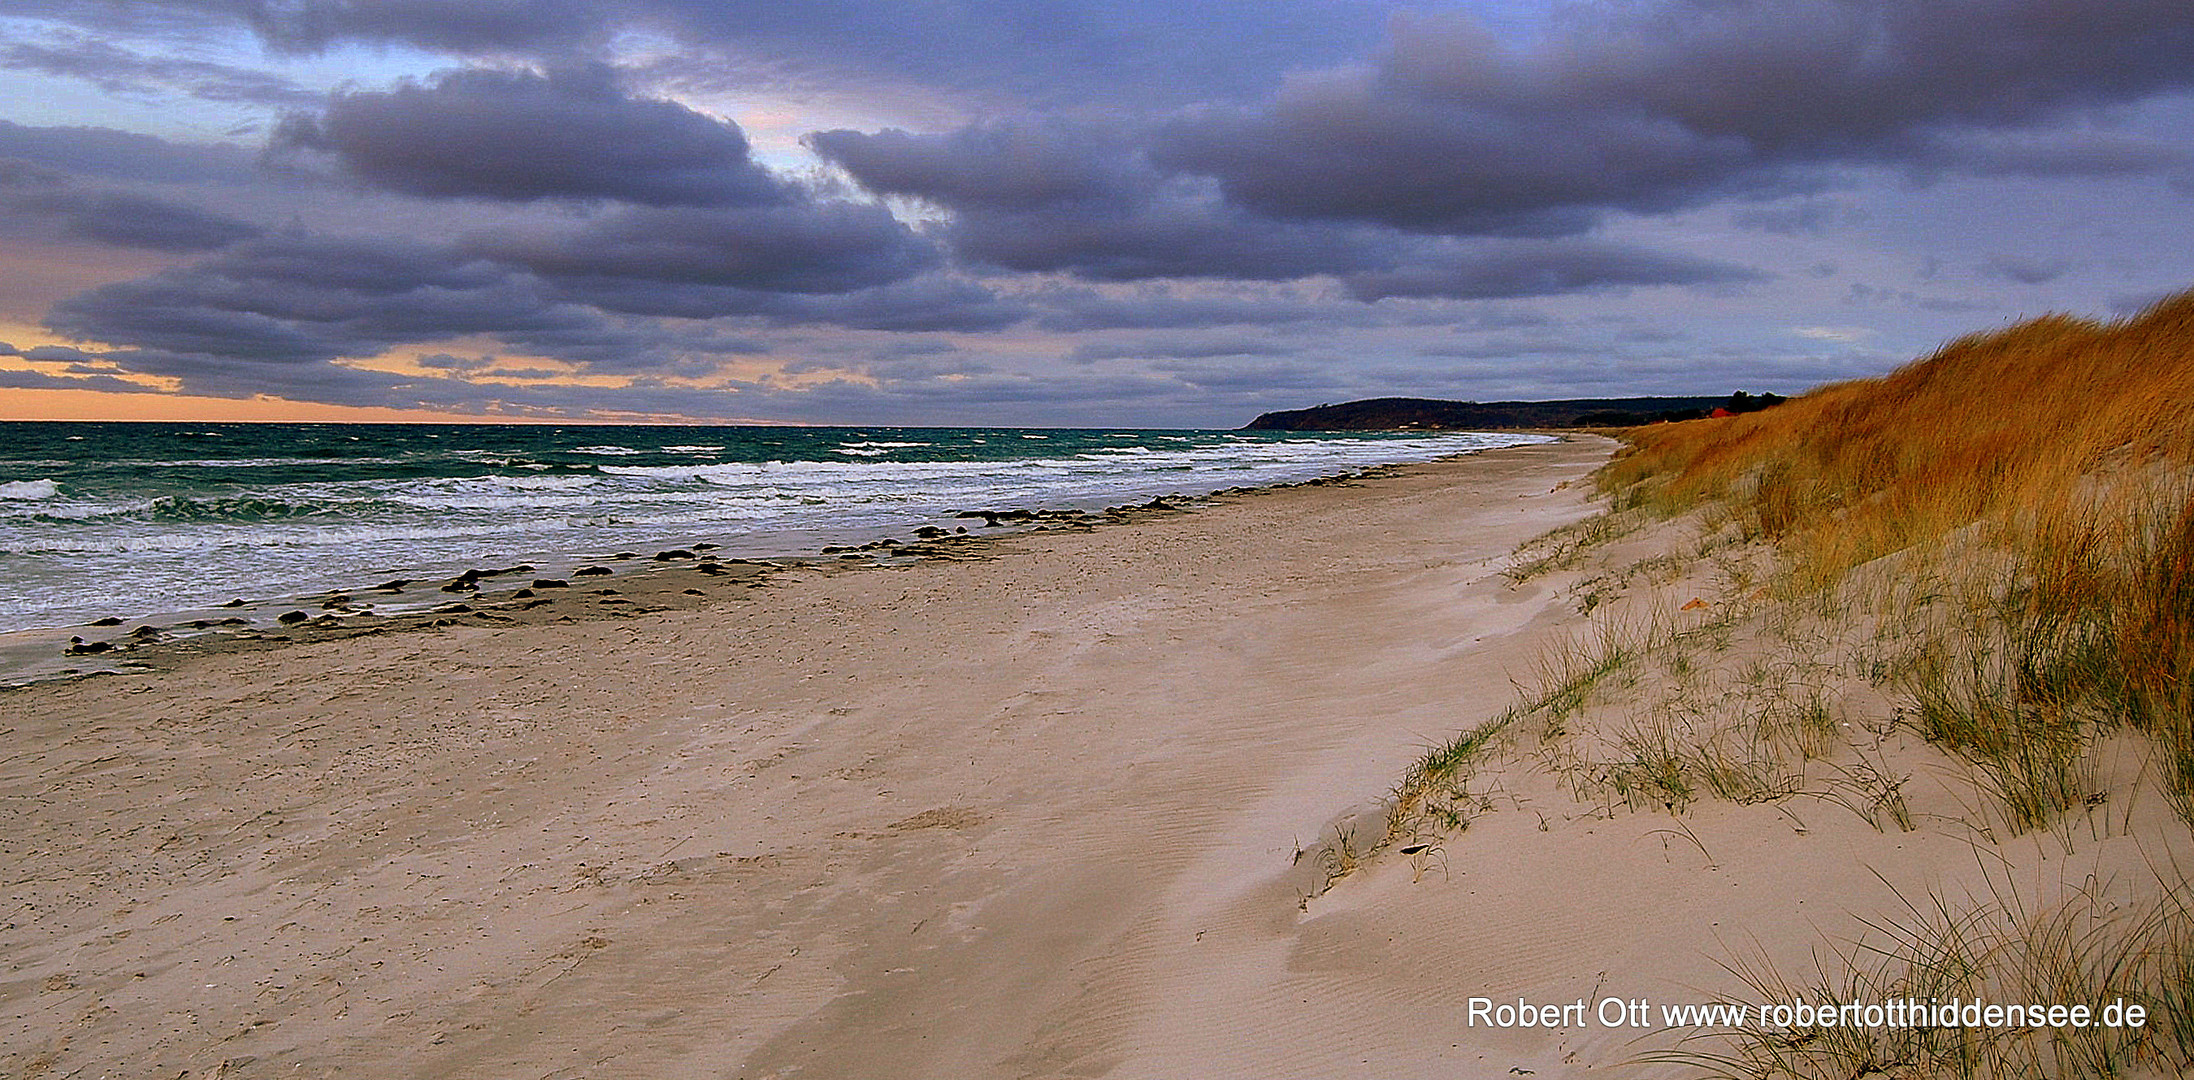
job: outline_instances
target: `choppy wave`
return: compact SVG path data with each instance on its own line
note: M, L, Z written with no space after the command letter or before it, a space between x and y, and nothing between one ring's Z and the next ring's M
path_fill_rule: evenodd
M58 483L50 479L33 480L0 482L0 499L25 501L50 499L58 495Z
M708 540L735 554L766 555L812 551L823 544L889 535L969 509L1107 505L1331 474L1377 463L1419 460L1535 438L1514 436L898 429L548 429L447 425L432 429L293 425L237 426L189 459L162 459L141 425L81 425L41 442L0 446L0 465L27 479L0 483L0 629L181 609L240 595L272 598L399 577L424 578L470 565L568 561Z

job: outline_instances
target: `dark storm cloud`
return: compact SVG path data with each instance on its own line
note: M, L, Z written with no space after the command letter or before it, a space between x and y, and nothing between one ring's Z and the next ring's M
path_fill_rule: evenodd
M1273 221L1207 198L1166 198L1110 213L1077 206L1027 212L961 211L940 234L964 260L1003 270L1029 272L1070 272L1087 280L1108 281L1206 277L1256 281L1286 281L1311 275L1375 269L1394 265L1405 243L1379 230L1334 223Z
M0 119L0 157L18 158L70 172L109 178L166 183L246 183L255 178L256 153L225 144L188 144L102 127L76 126L34 127Z
M259 227L227 216L160 199L117 192L87 193L64 200L66 228L69 234L114 245L176 253L209 251L262 233Z
M668 101L631 97L618 87L611 68L591 65L539 73L485 69L446 70L425 82L403 82L391 90L338 92L321 115L291 115L276 129L274 151L325 151L357 178L389 190L424 197L471 197L515 201L546 199L612 199L651 205L751 205L782 201L789 193L751 158L747 141L737 126Z
M669 324L640 316L739 317L776 325L817 324L881 330L990 330L1024 318L1027 310L971 282L916 275L934 263L934 254L875 207L830 204L801 208L635 210L557 232L524 237L482 235L462 242L432 243L391 238L281 234L246 239L199 263L89 290L53 306L45 322L59 333L131 349L164 365L151 373L182 376L200 365L227 372L237 363L322 369L338 358L376 356L395 346L482 335L520 353L547 356L605 372L705 373L710 364L692 357L757 351L755 340L703 324Z
M306 364L347 356L374 355L394 344L481 333L516 332L572 323L579 313L558 311L541 297L538 285L484 260L467 258L446 246L396 239L274 235L248 241L207 260L135 280L98 287L56 304L47 317L49 327L74 337L181 354L216 355L248 360Z
M1032 211L1061 207L1125 206L1151 199L1165 179L1145 162L1118 126L1050 120L972 127L945 134L913 134L893 128L869 134L843 129L811 133L806 140L812 150L848 171L870 192L919 198L940 206L963 210Z
M938 263L937 251L879 205L827 202L778 206L731 208L634 208L605 214L576 227L482 235L471 246L504 262L521 265L583 294L591 282L604 285L604 296L624 296L617 282L801 293L836 293L903 280Z
M82 79L110 92L146 94L167 88L207 101L297 107L310 103L320 96L272 73L200 60L144 55L101 40L77 39L58 44L19 43L0 48L0 67Z
M1763 273L1728 263L1650 251L1623 245L1578 240L1486 242L1395 270L1348 275L1343 280L1352 296L1365 301L1397 297L1437 297L1453 299L1480 299L1543 296L1584 291L1658 285L1737 285L1767 280Z
M259 234L259 227L230 217L169 200L123 192L82 187L63 174L18 160L0 158L0 222L15 227L44 227L60 235L117 246L174 253L211 251Z
M0 388L42 390L92 390L108 392L139 393L158 392L158 388L134 382L107 374L73 375L54 375L41 372L21 370L0 370Z
M1379 230L1359 226L1269 220L1228 205L1202 184L1173 181L1153 169L1116 127L1049 121L975 127L943 135L914 135L893 129L871 134L840 130L811 134L808 145L874 193L916 198L953 212L939 234L963 260L1002 271L1069 272L1090 280L1115 281L1187 277L1284 280L1315 274L1379 267L1392 262L1394 241Z
M1969 0L1924 4L1871 0L1704 0L1624 9L1605 17L1586 17L1536 49L1515 50L1460 19L1424 16L1396 20L1391 50L1374 65L1299 79L1262 107L1205 110L1162 125L1150 148L1158 166L1215 177L1232 200L1270 215L1372 220L1425 231L1543 233L1581 230L1608 208L1657 213L1733 192L1799 190L1822 181L1813 171L1831 165L1903 162L1989 164L1986 154L1953 152L1966 132L2038 127L2092 107L2129 102L2194 85L2194 9L2179 0L2136 0L2101 6L2064 0ZM2129 164L2122 146L2088 167Z

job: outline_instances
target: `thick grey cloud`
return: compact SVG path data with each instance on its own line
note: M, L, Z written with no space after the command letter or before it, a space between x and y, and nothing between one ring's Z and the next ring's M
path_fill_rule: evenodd
M733 208L633 208L604 214L579 226L482 235L471 246L502 261L524 266L581 293L597 283L607 295L619 294L618 282L668 286L693 286L794 293L837 293L899 281L937 264L936 249L879 206L845 202Z
M722 369L785 371L735 388L739 415L822 420L1237 422L1258 409L1389 393L1500 394L1798 389L1790 380L1859 375L1982 321L2148 294L2186 271L2183 191L2194 191L2194 10L2182 0L1650 0L1568 5L1330 0L967 0L829 0L769 6L687 0L0 0L0 13L46 20L0 48L1 79L65 79L58 102L117 94L115 121L151 125L146 98L174 105L172 132L245 130L236 106L298 108L297 87L354 58L374 67L280 127L271 150L195 146L91 126L33 128L0 120L0 152L63 175L5 191L8 230L62 252L79 240L195 257L189 264L83 292L50 308L53 329L119 347L85 369L172 375L193 391L535 412L723 408L675 384ZM760 166L747 133L771 147L808 128L807 148L894 214L817 177ZM538 356L630 382L624 389L489 386ZM27 318L84 281L90 261L17 288L12 310ZM409 348L446 351L423 378L363 372L346 361ZM1793 355L1793 328L1863 327L1867 349L1836 339ZM1681 317L1682 342L1624 337L1625 327ZM1909 268L1926 258L1945 269L1921 294Z
M534 284L484 260L466 258L448 246L396 239L275 235L245 242L210 259L136 280L101 286L55 305L47 325L70 336L157 351L295 364L377 354L394 344L476 334L510 333L568 324L582 315L554 310Z
M1665 285L1740 285L1767 280L1763 273L1730 263L1655 252L1625 245L1578 240L1481 242L1397 269L1348 275L1343 279L1350 293L1361 300L1376 300L1394 297L1439 297L1453 299L1484 299L1541 296L1617 288Z
M788 191L750 158L748 142L737 126L668 101L634 98L620 89L607 66L587 65L547 73L474 68L441 72L427 82L405 82L390 90L340 92L331 97L322 115L291 115L278 128L272 145L277 152L303 150L328 152L355 177L388 190L425 197L463 196L516 201L543 199L612 199L651 205L752 205L784 201Z
M1041 119L1018 123L992 123L941 134L915 134L894 128L871 133L840 129L811 133L806 142L816 153L845 169L868 190L881 194L910 196L952 209L1031 212L1057 208L1123 207L1150 201L1166 179L1147 164L1120 125Z
M248 183L257 177L255 152L231 145L180 143L148 135L94 126L27 126L0 118L0 157L17 158L73 173L116 179L165 183Z
M1538 47L1515 48L1460 20L1427 16L1397 21L1390 51L1375 64L1299 80L1261 107L1206 110L1162 125L1151 147L1158 166L1215 177L1233 200L1266 214L1372 220L1425 231L1549 233L1584 229L1605 209L1659 212L1731 193L1800 189L1824 166L1919 160L1936 167L2006 168L2005 148L1970 141L1970 133L2044 126L2076 112L2194 86L2194 9L2179 0L2133 0L2101 6L2064 0L1970 0L1916 5L1894 0L1698 0L1620 9L1611 16L1587 16ZM2128 146L2054 151L2056 166L2125 169L2140 162Z
M48 229L59 235L124 247L184 254L213 250L259 234L259 227L227 216L169 200L120 191L86 188L64 174L15 159L0 158L0 221L8 228Z

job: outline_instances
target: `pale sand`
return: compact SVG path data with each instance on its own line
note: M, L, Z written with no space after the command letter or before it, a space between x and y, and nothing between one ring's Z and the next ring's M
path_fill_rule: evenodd
M1423 748L1497 712L1550 646L1582 624L1557 575L1518 588L1497 574L1518 542L1589 512L1583 480L1610 444L1580 439L1401 470L1355 484L1269 491L1091 532L1031 534L999 543L992 558L830 574L798 569L698 607L566 623L454 627L187 657L160 674L107 676L0 693L0 849L9 909L0 941L0 1071L12 1076L733 1077L1423 1077L1636 1075L1637 1031L1466 1029L1468 997L1704 999L1731 988L1716 960L1756 946L1786 960L1894 904L1887 884L1932 889L1974 865L1973 844L1946 832L1879 834L1840 808L1699 804L1674 843L1670 816L1578 804L1526 766L1489 782L1496 808L1415 860L1390 852L1321 894L1311 850L1355 817L1374 835L1382 797Z

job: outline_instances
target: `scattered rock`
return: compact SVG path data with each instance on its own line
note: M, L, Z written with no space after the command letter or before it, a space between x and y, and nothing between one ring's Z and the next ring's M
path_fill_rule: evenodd
M615 560L628 560L641 557L637 553L629 552L619 552L610 557Z
M720 545L708 542L698 542L693 544L689 545L693 550L701 551L717 549Z
M921 539L933 539L947 535L946 530L935 526L926 525L918 527L913 530L915 536Z
M141 641L152 641L161 637L161 631L151 625L140 625L132 631L130 636Z
M568 581L564 579L544 578L537 578L532 581L531 587L535 589L564 588L570 587Z
M245 602L242 598L237 598L218 606L225 608L235 608L245 606Z
M352 600L349 596L338 593L330 595L322 604L323 609L330 609L347 606Z
M393 579L374 587L376 590L394 593L401 592L404 588L412 583L410 579Z
M106 627L123 625L121 624L125 621L118 617L105 617L90 623L91 626Z
M86 641L80 637L71 637L69 646L65 650L65 655L80 655L104 653L113 649L112 643L104 641Z
M432 608L432 614L450 614L470 612L475 610L468 605L461 603L449 603Z
M517 599L532 598L535 594L531 588L522 588L512 593L512 598Z
M659 552L653 556L653 561L668 561L697 558L692 550L680 549L674 549Z
M294 625L307 621L310 617L307 612L294 610L278 615L277 622L283 625Z
M231 617L220 621L219 625L231 626L250 625L250 620L245 618Z
M577 577L610 575L614 572L609 568L596 565L590 565L574 570L572 576Z
M705 592L699 589L690 588L683 590L683 595L702 596L706 596Z

